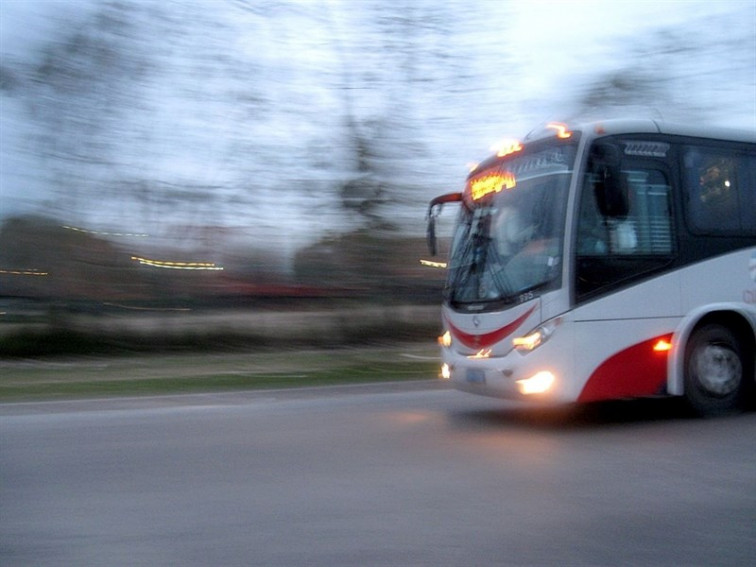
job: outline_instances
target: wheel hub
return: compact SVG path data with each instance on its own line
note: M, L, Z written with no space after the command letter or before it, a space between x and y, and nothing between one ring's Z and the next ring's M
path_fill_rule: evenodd
M719 345L709 345L699 351L694 362L697 376L702 387L712 394L719 396L726 396L737 390L742 376L742 366L736 353L730 349Z

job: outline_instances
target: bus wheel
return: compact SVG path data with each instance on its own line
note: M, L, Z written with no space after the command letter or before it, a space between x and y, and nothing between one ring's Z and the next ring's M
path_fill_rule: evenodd
M685 396L692 409L698 414L703 416L720 415L737 411L743 408L745 384L744 371L746 366L741 343L731 330L719 324L708 324L695 331L687 345L684 376Z

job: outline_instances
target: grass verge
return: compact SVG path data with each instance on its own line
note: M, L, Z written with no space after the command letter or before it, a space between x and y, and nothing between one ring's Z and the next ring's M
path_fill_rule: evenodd
M338 349L277 352L191 354L139 354L104 357L83 357L59 359L0 361L0 401L4 402L103 397L160 395L258 389L270 389L396 381L432 379L436 376L438 365L436 347L424 343L418 344Z

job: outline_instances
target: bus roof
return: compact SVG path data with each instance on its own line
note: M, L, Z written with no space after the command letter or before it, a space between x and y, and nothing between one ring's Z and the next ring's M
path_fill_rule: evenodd
M572 124L568 122L563 125L571 131L579 131L592 137L615 134L656 133L711 139L756 143L756 131L745 129L737 129L703 125L698 123L678 123L662 121L654 119L608 119ZM548 125L534 130L525 137L526 142L548 137L554 135L553 122Z
M611 119L590 121L582 123L554 122L545 123L530 132L521 142L527 144L553 138L570 138L573 133L579 132L585 141L610 135L651 134L661 134L693 138L739 142L756 144L756 131L702 125L695 123L677 123L651 119L639 119L635 118L619 119ZM497 145L497 152L478 163L469 170L468 178L472 178L480 172L493 166L509 155L520 151L524 148L519 140L509 139Z

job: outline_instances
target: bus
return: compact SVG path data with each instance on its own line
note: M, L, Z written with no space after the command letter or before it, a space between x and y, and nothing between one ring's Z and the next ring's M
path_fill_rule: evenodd
M756 132L706 129L694 126L635 119L592 122L580 125L550 123L519 140L509 140L469 172L463 191L440 195L429 203L427 231L430 252L436 254L436 220L444 205L459 207L457 220L451 232L442 307L441 377L461 391L513 400L568 403L662 396L684 396L692 409L705 416L742 410L756 398Z

